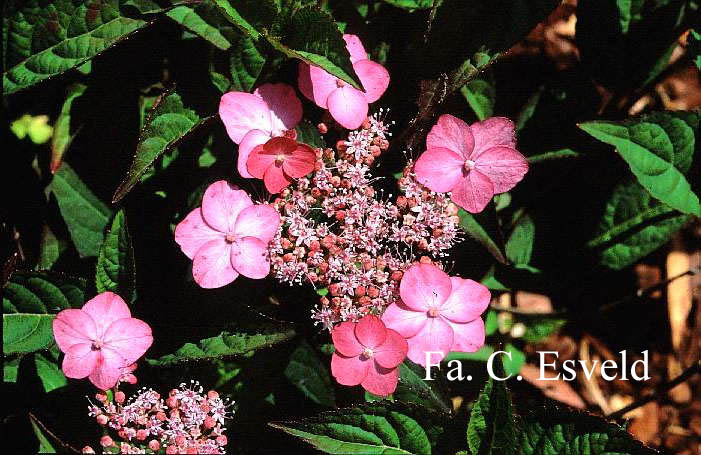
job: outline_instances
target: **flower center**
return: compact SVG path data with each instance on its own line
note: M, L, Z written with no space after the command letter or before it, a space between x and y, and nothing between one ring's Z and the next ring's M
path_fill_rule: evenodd
M469 172L470 171L475 168L475 163L473 160L469 160L469 159L465 161L464 165L464 169Z
M235 243L237 240L237 236L233 233L227 233L225 237L225 241L230 244L233 243Z
M103 346L103 342L100 340L94 340L91 346L91 350L94 351L101 350L101 349Z
M367 347L363 350L362 355L362 356L368 359L373 358L374 354L374 352L371 348L367 348Z
M437 307L430 307L427 313L429 317L434 318L438 317L440 314L440 309Z

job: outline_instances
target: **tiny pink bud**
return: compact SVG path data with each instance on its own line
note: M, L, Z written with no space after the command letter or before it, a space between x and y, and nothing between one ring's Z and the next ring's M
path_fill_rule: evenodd
M167 406L171 408L177 408L178 406L178 401L176 397L172 396L170 396L166 401Z
M117 391L115 394L115 401L120 404L124 403L126 397L123 391Z
M167 420L167 415L162 411L158 411L156 415L156 417L159 421L163 421Z
M328 128L326 124L322 122L317 125L317 128L320 134L325 134L328 132Z
M149 435L149 433L148 431L144 429L141 429L136 432L136 438L141 441L145 440Z
M423 264L431 264L432 262L431 258L427 256L421 256L419 262Z
M186 440L184 436L182 435L178 435L175 439L176 444L177 444L180 446L184 445Z
M160 448L160 444L158 440L157 440L154 439L149 442L148 447L153 451L158 451Z
M213 428L216 424L216 422L213 417L209 416L207 416L204 421L204 424L205 428L209 429Z
M102 447L110 447L114 445L114 442L110 436L105 435L100 439L100 443Z
M217 444L221 446L225 446L227 443L227 437L224 435L218 435L216 439Z
M103 402L104 402L108 399L107 398L106 394L98 393L96 393L95 397L98 401Z
M186 454L196 454L198 453L198 449L195 447L190 447L186 449Z
M347 146L344 140L338 140L336 144L336 149L340 152L342 153L346 151L347 150Z
M171 445L166 448L166 454L169 455L175 455L179 453L177 446L173 445Z
M84 454L94 454L96 453L93 448L89 446L86 446L82 448L81 452Z
M108 416L104 415L105 414L101 414L95 417L98 424L103 426L107 424L109 420Z

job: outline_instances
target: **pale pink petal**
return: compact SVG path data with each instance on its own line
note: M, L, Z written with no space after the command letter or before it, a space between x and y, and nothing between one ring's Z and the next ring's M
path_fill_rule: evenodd
M429 320L422 330L415 336L407 340L409 349L407 355L409 359L415 363L425 366L426 362L426 352L440 353L442 354L431 354L430 358L432 362L437 362L447 355L453 345L454 338L452 329L448 322L439 317L434 318L429 318Z
M232 266L230 258L230 252L231 248L224 238L212 240L201 247L196 254L193 261L192 272L195 280L202 288L216 288L224 286L235 280L239 274Z
M511 189L520 181L521 181L528 170L528 163L525 157L513 148L503 147L493 147L482 153L477 159L475 163L475 168L487 176L491 181L493 185L495 194L503 193Z
M123 363L123 359L117 354L108 349L103 349L98 351L97 360L95 368L89 376L89 380L98 388L102 390L108 390L116 385L122 373L122 367L115 367L118 363Z
M383 367L376 362L373 362L367 371L367 374L365 378L361 383L362 387L369 392L375 395L382 396L386 396L392 394L396 389L399 377L399 373L397 368L388 369Z
M237 236L242 237L250 236L255 237L266 243L270 242L278 231L280 224L280 215L272 206L265 204L259 204L247 208L240 212L239 216L237 217L234 231Z
M337 78L331 75L319 67L300 62L299 69L298 86L303 95L323 109L327 109L327 100L332 91L338 88Z
M82 310L89 314L96 324L98 338L102 338L106 330L114 321L125 318L131 318L131 313L127 305L121 297L112 292L106 291L98 295L84 304Z
M411 309L417 311L427 311L431 308L438 307L443 304L450 294L451 290L451 282L449 276L443 271L434 265L430 264L414 264L406 271L400 283L400 295L405 305Z
M346 43L346 48L350 54L350 59L352 63L360 60L364 60L368 58L368 56L364 47L358 36L351 34L344 34L343 37Z
M362 358L358 356L347 357L334 353L331 360L331 373L339 384L349 386L354 386L359 384L366 378L369 369L373 363L371 360Z
M388 306L381 317L387 328L397 331L405 338L409 338L415 335L423 328L427 321L428 317L426 311L413 311L402 302L399 301Z
M473 159L475 159L483 152L490 148L497 146L502 146L512 148L516 148L515 129L514 124L510 119L503 117L492 117L483 121L474 123L470 127L475 141L474 154Z
M271 121L272 131L271 129L272 136L277 136L282 134L287 130L295 128L302 118L302 105L293 88L287 84L283 83L272 84L268 83L262 85L255 90L254 94L261 97L266 103L270 110Z
M471 213L479 213L485 208L494 195L494 188L490 179L486 175L474 169L451 190L452 194L451 199L458 205Z
M355 336L362 345L368 348L376 348L385 342L387 331L385 326L381 319L374 315L366 315L358 321L358 322L355 326Z
M390 82L390 76L387 70L380 64L367 59L354 62L353 67L362 84L367 102L372 103L378 100L384 93L388 87Z
M204 194L202 202L202 215L206 223L221 232L228 233L233 231L235 221L240 211L247 207L254 205L248 194L244 191L224 180L220 180L213 183L207 188Z
M384 343L376 348L374 350L374 359L379 365L385 368L396 368L406 357L408 349L408 344L404 337L394 330L386 330L387 335Z
M450 350L453 352L476 352L484 345L485 337L484 321L480 318L478 318L468 323L455 323L449 322L454 334L453 339L453 344Z
M79 344L92 343L93 340L97 339L97 327L94 321L90 315L82 310L78 309L67 309L58 313L52 324L54 337L60 350L66 352L74 345Z
M188 258L192 259L198 250L206 243L217 238L221 238L224 234L214 229L205 222L201 212L201 206L193 210L176 226L175 233L175 240L181 248L183 252Z
M251 178L256 177L249 173L247 165L248 160L251 153L258 145L262 145L271 138L270 134L264 132L256 129L248 132L243 138L238 148L237 169L240 175L245 178ZM263 173L261 173L259 178L262 178Z
M243 237L238 240L232 245L231 252L231 263L237 272L249 278L256 279L260 279L266 277L270 271L270 264L268 256L268 243L261 240L255 237Z
M292 153L284 158L283 165L283 171L289 176L293 178L301 178L314 171L316 159L316 154L312 148L304 144L299 144Z
M452 289L451 293L449 297L440 309L440 314L452 322L462 323L466 323L478 318L487 308L491 299L491 295L487 287L470 279L464 279L457 277L451 277Z
M428 134L426 141L426 149L439 148L446 148L460 154L465 159L469 159L473 151L475 140L469 126L465 122L458 118L448 114L445 114L440 116L436 124L432 128Z
M104 345L103 349L110 349L118 353L125 361L127 365L117 365L123 367L134 362L142 356L151 345L153 341L151 327L144 321L134 318L127 318L114 321L108 328L103 339Z
M82 379L90 375L97 366L99 351L91 349L91 344L82 344L80 345L76 345L71 349L72 353L65 356L62 362L62 370L65 376L74 379Z
M433 148L422 153L416 162L414 168L417 181L424 185L433 191L440 192L447 192L457 185L459 181L463 178L465 159L456 153L445 148Z
M245 135L250 131L256 129L263 131L270 134L272 130L270 109L266 102L260 97L253 94L242 92L230 92L225 94L221 98L219 108L219 115L226 128L227 133L234 143L239 144Z
M353 357L358 356L362 353L364 349L363 345L359 342L355 335L355 323L348 321L339 324L334 327L331 332L331 335L335 349L342 355L348 357Z
M278 193L292 182L291 178L284 174L281 165L275 164L269 166L264 175L263 179L267 190L272 194Z
M332 117L343 127L352 130L360 127L367 117L368 111L368 104L364 94L360 91L348 85L346 85L331 92L327 101L329 111Z

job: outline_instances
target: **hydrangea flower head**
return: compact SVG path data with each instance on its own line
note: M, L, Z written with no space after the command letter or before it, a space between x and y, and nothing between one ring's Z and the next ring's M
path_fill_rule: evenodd
M63 372L68 377L78 379L87 377L97 387L104 390L112 388L124 373L124 369L132 364L146 352L153 342L151 327L143 321L133 318L127 305L119 296L111 292L103 292L87 302L81 309L67 309L60 312L53 321L53 334L59 348L65 355L62 365Z
M339 124L348 129L355 129L361 126L367 117L369 104L378 100L386 90L389 84L390 78L388 71L381 65L368 59L367 54L359 38L355 35L345 34L343 37L346 42L346 47L350 54L352 66L362 84L364 91L358 90L316 66L300 63L299 68L299 89L306 97L322 108L328 109L331 115Z
M215 288L224 286L235 280L240 274L250 278L258 279L266 277L271 269L268 254L268 244L277 232L280 224L280 216L272 206L265 204L254 204L248 194L222 179L210 185L203 196L202 206L191 211L183 221L178 224L175 230L175 239L183 251L193 262L192 272L196 283L205 288Z
M241 176L248 178L254 177L248 172L246 163L251 152L257 145L263 144L273 137L283 136L286 132L295 128L302 118L302 107L301 103L292 87L284 83L272 84L262 84L253 94L244 92L228 92L221 97L219 108L219 115L226 128L227 133L234 143L239 144L237 167Z
M408 358L414 362L426 366L426 352L438 352L442 355L432 355L431 360L439 360L452 351L465 352L475 352L484 344L485 334L484 324L480 316L486 309L490 301L490 292L485 286L472 280L449 276L439 268L431 264L415 264L406 271L400 283L400 292L401 300L390 305L382 316L386 326L400 333L408 342Z
M267 190L273 194L278 193L291 183L293 178L300 178L314 171L316 155L313 149L308 145L298 143L289 137L277 137L271 139L264 144L256 146L249 155L247 163L247 169L252 176L263 179Z
M468 126L465 122L451 115L446 114L441 116L428 134L426 142L427 150L420 156L415 165L415 172L418 181L435 192L452 192L452 200L469 212L476 213L482 211L494 195L508 191L522 179L528 170L528 163L524 156L515 149L516 143L513 122L506 118L494 117Z
M331 369L333 375L339 383L343 385L354 386L359 384L370 393L381 396L386 396L392 393L396 388L399 376L397 367L405 359L408 349L406 340L397 332L386 328L381 319L373 315L366 315L356 323L350 321L339 324L332 330L331 334L336 351L332 356Z

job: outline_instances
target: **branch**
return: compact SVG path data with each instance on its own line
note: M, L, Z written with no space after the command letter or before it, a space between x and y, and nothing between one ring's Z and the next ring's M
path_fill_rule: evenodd
M64 442L59 438L44 425L33 413L29 412L28 415L30 420L39 427L47 434L56 442L62 446L66 451L68 451L79 454L83 452L82 451L74 447L69 444Z

